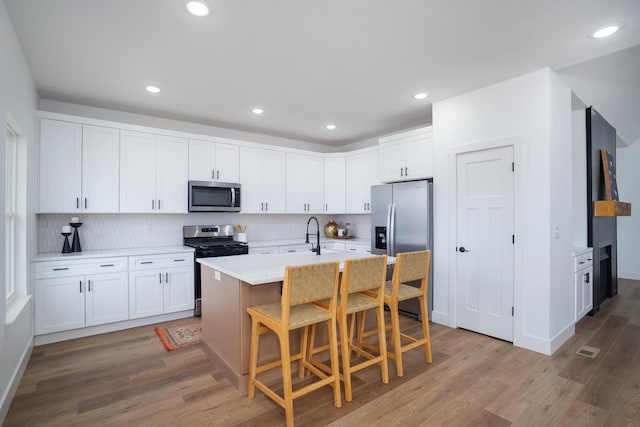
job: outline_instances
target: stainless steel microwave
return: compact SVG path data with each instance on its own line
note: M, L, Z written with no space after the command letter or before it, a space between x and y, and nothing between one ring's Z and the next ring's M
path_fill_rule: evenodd
M189 181L188 186L188 194L189 212L239 212L241 209L241 184L237 183L229 183L209 181Z

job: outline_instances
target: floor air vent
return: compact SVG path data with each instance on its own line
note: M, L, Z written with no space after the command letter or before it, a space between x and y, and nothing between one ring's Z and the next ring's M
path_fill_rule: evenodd
M597 348L584 345L577 352L577 354L591 358L595 358L599 352L601 350Z

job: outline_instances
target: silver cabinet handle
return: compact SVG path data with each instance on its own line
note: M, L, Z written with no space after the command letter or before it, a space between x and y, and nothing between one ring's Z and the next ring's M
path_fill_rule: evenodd
M172 261L177 262L183 262L186 260L184 259L175 259Z
M162 281L162 273L159 273L159 282L161 285Z
M211 174L211 179L215 179L215 169L212 169Z
M217 170L216 175L216 179L219 179L219 174L220 176L219 172L221 171Z
M87 209L87 199L85 196L84 201L84 209Z
M157 202L158 208L159 211L161 208L161 202L159 198Z
M404 176L403 172L403 168L401 166L401 176Z
M79 292L82 293L82 282L80 279L79 284Z
M261 211L264 211L264 202L261 202Z
M408 176L408 169L405 165L404 169L405 173L405 177Z
M102 264L104 265L100 265L100 267L112 267L115 265L113 264Z
M77 197L76 200L76 209L79 209L80 208L79 203L79 197Z
M154 262L152 261L144 261L139 264L151 264Z
M265 211L268 211L268 202L265 202Z
M65 268L54 268L53 271L62 271L70 269L67 267L63 267Z
M286 251L289 253L292 253L297 251L295 249L291 249Z
M328 211L328 204L325 204L325 210Z
M91 292L91 282L92 281L88 280L88 292Z
M165 283L168 283L168 272L165 272Z
M152 199L152 210L155 210L155 200Z

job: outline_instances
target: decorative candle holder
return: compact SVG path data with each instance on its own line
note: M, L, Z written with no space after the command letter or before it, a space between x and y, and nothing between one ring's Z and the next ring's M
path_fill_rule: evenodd
M78 230L78 228L82 226L83 223L79 222L73 222L68 224L74 228L74 234L73 239L72 248L71 248L73 252L80 252L82 251L80 241Z
M63 254L72 252L71 245L70 247L68 236L72 235L71 234L70 232L63 232L61 233L65 238L63 246L62 251Z

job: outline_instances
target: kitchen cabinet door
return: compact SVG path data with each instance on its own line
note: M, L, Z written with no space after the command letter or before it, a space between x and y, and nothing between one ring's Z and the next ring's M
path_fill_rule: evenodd
M346 189L347 213L370 213L370 175L369 166L370 168L369 158L367 153L360 153L353 155L346 156Z
M342 214L346 212L346 168L344 155L339 157L325 157L324 166L325 171L324 176L325 213Z
M90 326L126 320L129 318L129 302L128 279L126 271L122 273L86 275L85 280L86 326Z
M235 145L230 144L216 143L215 162L217 171L215 180L223 182L227 182L236 183L240 181L239 162L239 147Z
M156 138L157 143L156 154L156 212L161 213L188 213L188 144L187 139L168 136L157 135Z
M242 213L285 213L285 187L286 183L285 172L285 154L279 151L248 148L243 147L240 151L240 182L242 186L241 201Z
M432 126L426 127L379 139L381 158L381 178L382 182L394 182L429 178L433 177L433 149Z
M215 142L197 140L189 139L189 180L204 181L211 181L215 179L216 168L215 161Z
M83 284L84 276L71 276L56 278L35 280L35 335L45 334L85 327L85 297Z
M195 309L194 282L194 270L191 265L190 267L174 268L166 270L163 284L164 290L164 312L168 313L192 309Z
M323 213L324 209L324 161L323 157L288 153L286 155L286 211L289 213Z
M114 213L119 211L119 130L105 127L82 125L82 193L81 208L84 213Z
M198 140L189 140L189 180L203 181L239 182L239 147L235 145Z
M144 270L140 271L129 272L129 318L132 319L162 314L164 310L164 301L163 272L156 270Z
M156 183L156 149L155 136L151 134L129 131L122 131L120 146L120 212L145 213L155 213L156 199L155 189Z
M43 119L40 122L39 167L39 212L48 213L75 213L81 211L82 173L82 124Z

